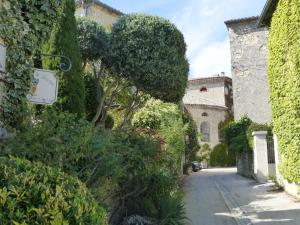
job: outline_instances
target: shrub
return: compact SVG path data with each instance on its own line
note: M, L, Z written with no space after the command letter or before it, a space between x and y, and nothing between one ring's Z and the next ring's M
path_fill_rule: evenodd
M227 146L223 143L216 145L210 155L210 165L214 167L219 166L219 167L234 166L235 164L235 156L234 152L228 150Z
M201 146L200 152L199 161L203 161L204 162L209 163L210 159L210 155L212 151L211 147L207 144L205 144Z
M225 144L228 146L229 150L237 152L248 151L250 150L247 137L247 131L252 122L248 117L244 116L240 120L236 122L232 122L225 126L222 131L223 133Z
M268 133L267 137L268 139L272 139L273 137L272 129L269 125L265 124L252 123L248 128L247 131L247 138L250 149L251 148L255 147L253 145L253 141L254 139L252 133L255 131L267 131Z
M186 46L183 35L176 27L168 21L159 17L140 14L133 14L131 15L125 15L119 18L117 22L113 25L110 44L112 61L114 62L115 68L118 73L132 81L137 88L157 98L167 101L177 102L181 100L184 95L187 82L189 66L185 56L186 50Z
M162 198L168 196L179 188L180 171L180 163L178 155L173 153L173 149L176 141L168 147L161 146L152 136L153 133L141 132L139 134L134 131L127 130L126 132L114 131L105 130L97 133L92 146L92 155L86 158L80 177L89 187L97 200L112 208L112 212L110 220L110 224L121 224L123 220L129 216L139 215L153 218L154 215L158 216L162 209L158 207ZM103 183L109 184L109 188L104 188Z
M18 133L16 137L9 142L5 147L4 154L9 154L20 157L24 157L32 161L39 161L53 167L58 167L70 174L76 174L80 169L80 164L81 160L89 155L90 147L93 136L93 131L91 125L83 119L81 119L74 115L66 113L59 113L48 109L46 112L39 117L35 124L31 125L27 130Z
M280 167L281 173L285 179L300 184L300 125L300 118L299 114L300 104L299 100L300 88L300 52L299 48L300 36L300 13L300 4L299 0L279 0L278 4L271 23L269 42L269 61L268 65L269 69L270 99L271 97L273 123L274 127L274 133L278 136L279 150L281 156L280 163Z
M77 28L75 16L75 0L65 0L66 4L62 18L59 20L59 24L54 32L53 31L47 44L45 45L44 50L49 54L53 54L64 55L70 58L72 63L72 67L70 71L66 72L58 72L60 79L59 92L58 94L59 98L56 106L61 110L72 113L75 113L82 116L85 115L85 94L82 64L79 47L77 39ZM57 69L57 63L53 63L53 58L44 58L43 61L44 66L53 69ZM67 64L68 66L68 62L63 62Z
M187 128L185 135L189 138L188 139L186 143L186 152L188 155L188 160L189 162L196 161L197 155L200 149L200 145L198 139L198 131L196 123L190 115L186 114L183 119L184 119L184 123L186 124Z
M26 224L30 225L39 224L74 224L107 225L107 217L105 211L100 207L96 203L83 184L76 178L68 176L56 169L51 168L39 163L32 163L23 159L0 157L0 220L2 224L12 225L15 224Z

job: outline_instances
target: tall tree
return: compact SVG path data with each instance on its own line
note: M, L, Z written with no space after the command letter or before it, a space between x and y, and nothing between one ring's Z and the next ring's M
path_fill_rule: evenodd
M70 58L72 63L72 67L70 71L66 72L59 72L60 82L59 95L59 99L56 105L60 110L67 111L71 113L75 113L79 115L85 115L85 94L83 74L82 63L80 52L77 39L77 27L75 15L75 0L67 0L66 6L64 10L64 15L60 21L59 26L58 24L57 28L55 33L54 31L49 41L46 45L45 48L49 54L58 54L66 56ZM43 62L45 67L55 68L57 64L54 65L49 59L44 59ZM69 62L63 62L67 64Z

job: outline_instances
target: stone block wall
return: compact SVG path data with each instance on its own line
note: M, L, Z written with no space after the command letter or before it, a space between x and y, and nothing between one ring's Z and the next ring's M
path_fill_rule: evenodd
M228 28L229 32L231 50L232 72L234 106L234 114L236 121L244 115L248 115L254 122L261 123L269 123L271 120L271 107L269 101L269 93L267 67L267 44L268 32L266 28L257 28L257 17L249 18L234 20L225 22Z
M252 152L248 152L244 151L246 152L238 153L236 155L236 161L238 174L239 174L246 177L253 178L254 176L254 169L253 154Z

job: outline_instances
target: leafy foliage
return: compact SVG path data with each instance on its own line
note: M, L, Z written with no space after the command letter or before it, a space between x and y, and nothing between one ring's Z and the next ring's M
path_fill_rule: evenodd
M200 152L199 161L205 162L205 163L209 164L210 158L211 153L212 151L211 147L207 144L205 144L201 146Z
M214 167L218 166L219 167L235 166L235 156L234 152L230 151L229 150L227 146L223 143L216 145L210 155L210 165Z
M186 137L187 135L188 139L186 145L186 150L188 154L188 160L189 162L196 161L197 159L197 153L198 153L200 149L200 145L198 139L198 131L197 126L195 122L191 116L187 114L185 114L183 120L184 118L184 123L187 124Z
M109 38L103 26L102 26L98 23L87 18L80 17L82 18L77 18L77 24L78 34L77 38L79 43L81 55L84 62L91 61L99 60L100 59L102 60L107 58L108 56L108 43Z
M76 113L79 115L85 115L85 93L81 58L77 38L77 28L75 16L75 4L74 0L66 0L66 6L62 17L59 21L59 24L53 32L49 40L44 48L45 53L63 55L69 57L72 63L72 69L68 72L58 72L60 80L58 97L59 95L58 103L55 104L60 110L65 111L72 113ZM53 58L44 58L43 63L46 68L57 69L57 63L53 63ZM67 65L68 65L68 62L63 62Z
M299 32L300 28L300 2L297 0L280 0L273 16L270 30L269 47L269 72L270 94L272 106L272 112L274 131L278 136L279 150L281 155L280 164L281 173L285 179L293 182L300 183L300 127L300 119L299 114L300 104L299 100L300 88L300 52L299 48L300 34Z
M52 110L48 110L37 119L35 124L28 128L25 132L19 132L15 138L11 140L11 142L6 144L4 153L20 157L24 157L32 161L39 161L44 163L49 166L61 168L65 172L76 175L80 168L80 163L82 159L86 157L87 154L90 154L90 147L93 136L93 131L91 125L83 119L79 119L74 115L66 113L58 113Z
M267 137L268 139L272 139L273 137L272 128L267 124L263 124L253 123L248 127L247 132L247 137L248 143L250 148L253 148L253 137L252 133L255 131L267 131L268 133Z
M105 203L113 202L114 209L110 219L110 223L115 224L120 224L122 220L128 216L137 215L146 216L156 218L163 209L159 208L160 201L162 197L169 196L172 191L177 191L179 175L175 169L178 162L169 155L169 152L160 147L159 143L154 142L152 138L146 135L140 135L135 132L111 132L110 131L98 133L93 145L93 155L88 159L89 163L82 176L89 179L85 181L92 190L96 198ZM111 184L111 188L103 192L99 187L103 180L109 180Z
M104 210L100 208L82 183L76 178L68 176L56 169L47 167L40 163L32 163L24 159L12 158L8 158L0 157L0 219L1 223L9 225L24 224L50 224L55 225L62 224L66 225L73 224L107 225L107 217Z
M129 79L139 89L148 93L154 97L159 98L163 100L177 102L181 100L184 94L187 83L188 70L189 66L185 56L186 50L186 46L183 35L178 30L175 25L164 19L152 16L139 14L121 16L113 26L110 40L111 56L116 71L121 75Z
M236 122L232 122L223 128L223 132L224 140L229 149L229 150L237 152L247 151L251 150L250 149L247 137L247 131L252 122L248 117L244 116L240 120Z
M65 5L65 1L57 0L47 0L43 1L35 0L30 1L24 0L7 0L2 3L0 9L0 18L1 22L0 31L0 36L8 48L7 57L7 72L4 78L5 89L4 98L1 104L1 111L0 118L5 124L13 127L17 127L21 126L24 118L27 114L27 101L26 96L29 90L33 73L33 58L38 50L40 50L44 42L48 37L53 28L56 24L57 19L59 19Z

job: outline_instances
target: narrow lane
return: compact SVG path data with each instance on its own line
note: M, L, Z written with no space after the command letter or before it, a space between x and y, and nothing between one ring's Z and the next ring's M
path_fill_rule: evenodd
M204 170L197 173L194 173L185 179L185 201L187 216L189 220L187 223L189 225L232 225L236 224L234 219L230 215L230 211L227 207L226 203L223 198L215 184L215 178L216 174L211 170Z
M300 225L300 203L288 196L283 192L272 192L270 184L258 184L253 180L242 177L236 174L236 169L209 169L192 174L185 178L185 199L186 211L188 219L186 224L189 225L274 225Z

